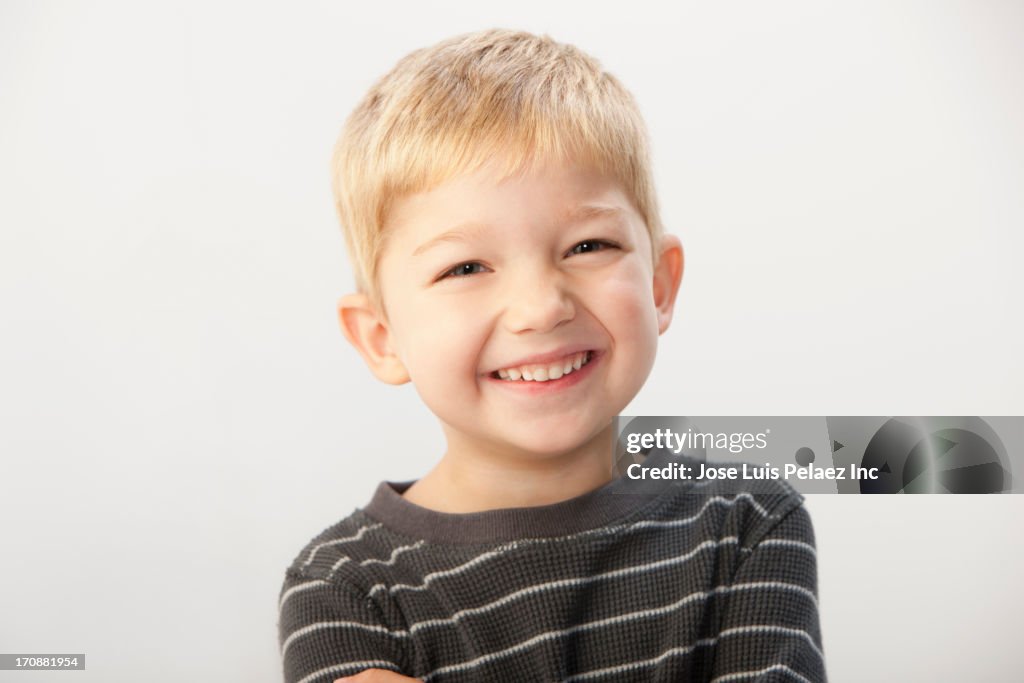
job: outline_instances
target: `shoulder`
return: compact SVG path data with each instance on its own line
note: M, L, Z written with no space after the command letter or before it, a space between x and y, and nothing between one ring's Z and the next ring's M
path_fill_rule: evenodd
M310 539L294 557L287 569L287 582L314 580L346 586L361 592L370 588L367 573L361 569L368 561L392 554L397 540L377 521L367 515L361 509L356 509L348 516L325 529Z

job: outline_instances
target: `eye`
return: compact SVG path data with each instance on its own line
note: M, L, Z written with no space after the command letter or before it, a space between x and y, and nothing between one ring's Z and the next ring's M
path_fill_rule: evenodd
M617 248L617 245L606 240L598 239L589 239L579 243L570 250L569 254L577 254L588 253L609 248Z
M482 272L483 266L478 262L466 262L457 265L439 276L437 280L442 280L451 277L456 278L460 278L476 274L478 272Z

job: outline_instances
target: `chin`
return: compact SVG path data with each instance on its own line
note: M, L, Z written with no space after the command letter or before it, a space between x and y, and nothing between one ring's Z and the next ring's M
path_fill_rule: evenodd
M519 440L512 442L513 446L523 451L529 452L539 459L556 458L586 445L592 435L579 433L567 433L563 431L556 431L545 436L541 434L526 441Z

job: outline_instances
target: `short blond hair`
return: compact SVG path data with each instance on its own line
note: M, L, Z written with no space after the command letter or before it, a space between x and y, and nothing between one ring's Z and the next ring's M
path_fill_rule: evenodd
M653 181L646 127L632 95L593 58L573 46L521 31L491 29L454 37L408 54L374 85L347 119L335 146L331 162L332 188L354 271L357 289L381 306L377 275L379 258L386 242L385 226L390 208L398 198L431 189L461 173L473 172L489 161L504 160L505 178L536 162L575 159L619 180L645 222L652 241L652 262L657 259L657 245L663 232Z

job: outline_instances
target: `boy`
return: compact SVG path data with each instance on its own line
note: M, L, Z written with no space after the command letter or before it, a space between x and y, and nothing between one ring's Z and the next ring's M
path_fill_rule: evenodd
M314 683L337 681L825 680L817 616L814 535L799 495L781 483L774 494L693 495L694 485L674 484L649 493L625 495L624 479L612 479L613 420L638 392L653 366L658 336L668 328L683 270L680 240L663 232L657 210L643 123L630 94L592 59L574 48L523 32L492 30L454 38L410 54L373 87L346 123L333 157L335 195L360 293L343 297L338 307L342 330L378 378L391 384L411 383L442 425L448 448L431 472L413 482L381 482L370 503L314 538L289 567L280 597L280 640L286 681Z

